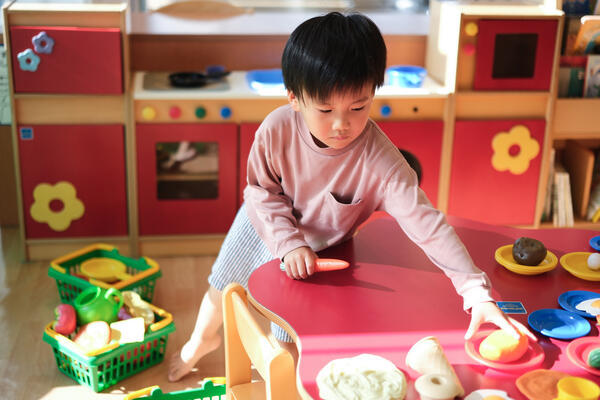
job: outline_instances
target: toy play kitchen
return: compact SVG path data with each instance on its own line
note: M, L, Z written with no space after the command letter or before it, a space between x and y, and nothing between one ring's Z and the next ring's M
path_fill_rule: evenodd
M131 48L125 4L47 5L16 2L5 5L5 40L8 55L21 236L27 259L50 259L100 240L114 244L125 255L215 254L242 198L246 159L256 128L269 112L287 101L276 71L278 56L269 68L258 69L240 62L235 67L203 65L167 70L132 71ZM422 65L406 69L389 64L385 84L376 94L371 115L397 146L413 155L422 170L421 186L436 206L452 215L493 223L535 226L539 223L547 183L548 155L553 143L551 123L556 99L555 79L562 27L562 12L543 5L483 5L433 1L430 5L430 28ZM398 58L394 39L390 37L390 59ZM65 67L74 78L64 83ZM92 52L84 43L100 43Z

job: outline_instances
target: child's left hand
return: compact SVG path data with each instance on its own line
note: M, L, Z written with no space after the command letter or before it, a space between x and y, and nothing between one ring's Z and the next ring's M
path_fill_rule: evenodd
M494 302L489 301L474 305L471 310L471 321L465 336L465 340L469 340L483 323L489 322L494 324L503 330L518 338L519 332L526 335L533 341L537 341L537 337L530 332L524 325L512 318L508 317L498 308Z

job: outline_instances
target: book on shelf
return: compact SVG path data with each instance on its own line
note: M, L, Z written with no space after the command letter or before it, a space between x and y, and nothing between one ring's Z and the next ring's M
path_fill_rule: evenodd
M589 55L587 63L584 84L584 97L591 98L600 98L600 54L596 54L594 55ZM600 29L599 31L599 37L600 35ZM600 41L600 37L598 40Z
M586 215L586 219L593 222L598 222L600 219L600 150L596 149L594 157L594 164L592 172L591 183L591 189L587 209Z
M569 227L574 225L574 219L571 194L570 181L569 174L564 167L562 163L556 161L554 169L553 200L552 208L553 224L558 227Z
M600 15L586 15L581 18L581 26L577 34L573 47L573 54L596 54L600 53Z
M549 170L543 209L541 218L542 222L551 221L552 219L552 199L554 175L554 164L556 150L553 147L550 152L549 159Z
M585 218L587 212L592 184L592 177L594 168L595 156L594 151L586 147L576 140L567 140L562 155L562 159L565 169L569 172L574 213L579 218Z

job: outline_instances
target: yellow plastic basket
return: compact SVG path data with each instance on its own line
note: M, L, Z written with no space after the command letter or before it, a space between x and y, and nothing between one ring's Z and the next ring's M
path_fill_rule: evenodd
M98 350L87 352L69 338L56 332L52 328L52 322L46 325L43 336L43 340L51 345L53 350L58 369L63 373L79 383L99 392L126 378L163 361L165 355L168 335L175 330L171 314L151 304L150 305L156 316L156 322L148 327L142 342L121 344L117 342L112 342Z
M86 247L63 256L51 261L48 271L48 275L56 280L59 295L62 303L72 304L79 293L93 285L107 289L114 288L122 291L129 290L136 291L145 301L152 302L156 280L162 275L158 264L150 258L146 257L135 259L120 255L116 247L106 244L98 243ZM108 283L93 279L84 279L80 269L81 264L90 259L99 257L117 260L125 264L127 273L132 277L113 283Z

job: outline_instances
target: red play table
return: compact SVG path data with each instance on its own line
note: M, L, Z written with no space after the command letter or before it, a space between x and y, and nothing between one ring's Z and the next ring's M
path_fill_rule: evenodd
M362 228L352 240L320 253L321 257L341 258L350 262L352 266L345 270L316 274L305 280L291 280L279 268L279 259L263 265L251 275L248 287L251 301L268 316L286 328L298 344L300 358L297 372L300 392L303 398L319 399L315 375L331 359L350 357L363 353L377 354L390 360L406 374L409 385L407 399L419 399L413 385L419 374L406 366L405 357L410 347L421 338L432 335L437 337L468 394L477 389L485 388L505 390L513 399L525 399L514 384L515 380L523 371L516 373L501 372L479 364L468 356L464 349L464 337L470 318L462 309L462 298L456 294L450 281L403 232L393 218L385 216L372 221ZM563 229L530 230L490 225L459 218L448 217L449 223L454 226L477 265L489 275L493 285L493 296L497 300L522 302L528 313L543 308L560 308L556 298L567 290L588 290L600 292L600 283L583 280L573 276L559 265L553 270L540 275L529 276L519 275L507 270L494 260L494 252L500 246L513 243L519 236L529 236L541 241L559 258L566 253L576 251L591 251L588 241L599 232L587 230ZM565 350L570 341L553 339L538 334L539 342L545 353L545 360L539 368L551 369L590 379L600 384L600 378L578 367L568 359ZM514 318L527 326L527 314L510 314ZM588 336L598 336L598 329L591 319L592 329Z

